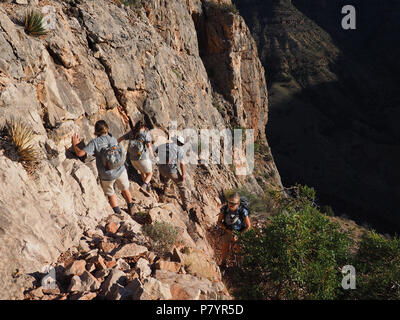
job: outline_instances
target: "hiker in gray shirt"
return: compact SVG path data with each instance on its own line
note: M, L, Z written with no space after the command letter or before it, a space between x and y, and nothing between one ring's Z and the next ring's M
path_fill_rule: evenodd
M115 213L120 213L120 209L118 205L114 189L114 185L116 182L123 195L127 203L129 213L132 215L135 213L133 206L132 198L129 189L129 181L126 168L124 164L117 168L111 169L107 169L104 165L101 159L101 150L105 148L118 145L117 140L109 134L108 124L103 120L98 120L95 125L95 132L96 138L92 140L82 149L77 146L81 140L76 133L72 136L72 144L76 154L78 157L82 157L87 154L96 156L96 164L102 188L105 194L108 198L109 202Z
M164 186L164 193L170 186L171 180L178 186L181 198L183 203L182 207L185 211L188 209L189 199L188 191L184 185L185 175L185 165L183 161L184 157L184 153L181 147L183 146L185 142L183 137L179 136L172 139L175 142L160 145L156 150L159 156L159 165L160 179ZM178 167L178 163L181 170L181 173L179 172Z
M151 148L153 139L147 128L145 123L142 119L135 124L132 130L118 139L119 143L124 140L129 140L129 159L131 163L136 170L140 172L143 184L141 186L142 191L149 196L149 192L151 189L150 182L152 178L153 172L152 167L152 163L151 159L154 157L152 147Z

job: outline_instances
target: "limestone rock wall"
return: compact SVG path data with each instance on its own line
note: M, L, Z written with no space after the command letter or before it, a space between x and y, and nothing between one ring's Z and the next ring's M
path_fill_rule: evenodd
M41 155L41 160L33 172L28 174L21 164L8 158L0 147L0 281L1 285L0 298L21 298L20 278L13 278L12 274L17 269L26 274L40 270L43 265L54 262L61 252L78 243L83 231L94 228L100 220L110 214L111 210L96 180L97 174L93 159L87 159L84 164L69 151L72 132L79 132L85 143L93 139L94 123L100 119L106 119L115 138L130 129L127 120L128 114L134 121L143 115L150 126L166 132L170 121L177 121L178 129L190 128L225 128L237 124L254 129L266 145L264 127L267 120L267 95L265 81L255 47L245 24L236 13L223 13L221 21L206 1L151 0L132 8L116 5L117 1L93 0L68 1L31 1L26 5L4 2L0 2L0 123L12 117L23 120L35 133L36 145ZM191 165L188 169L188 185L191 189L194 204L198 206L197 217L200 222L197 232L203 240L202 250L212 257L213 253L205 237L206 227L215 223L221 190L245 184L250 190L261 192L254 176L238 179L229 168L220 165L206 166ZM33 37L25 33L23 23L27 8L42 9L46 4L55 8L55 28L45 36ZM208 47L198 48L206 37L227 44L218 55L210 56ZM223 91L221 81L210 76L210 68L219 61L224 68L215 69L230 81ZM281 185L280 178L272 159L269 165L275 173L272 184ZM201 33L204 27L225 30L210 36L210 32ZM219 110L216 100L223 107ZM202 56L202 49L208 55Z

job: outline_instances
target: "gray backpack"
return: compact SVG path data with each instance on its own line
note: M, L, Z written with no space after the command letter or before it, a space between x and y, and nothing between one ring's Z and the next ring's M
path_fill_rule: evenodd
M141 160L143 155L146 151L145 141L143 136L141 135L136 139L130 140L129 143L129 148L130 158L134 160Z
M101 161L106 169L109 170L120 168L124 164L125 160L125 154L123 149L119 144L117 145L109 146L101 149L100 152Z

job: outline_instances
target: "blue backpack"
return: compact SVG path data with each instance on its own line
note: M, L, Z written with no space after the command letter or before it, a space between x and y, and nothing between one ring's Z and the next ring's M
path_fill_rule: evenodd
M222 222L228 229L232 229L237 220L240 219L243 227L244 221L244 214L243 209L247 209L248 215L250 215L250 202L247 197L241 195L240 200L240 204L238 210L239 215L235 217L235 214L230 213L230 212L228 208L226 204L221 210L224 215L224 217ZM230 221L232 221L232 225L228 225L226 221L227 220L226 218L229 213L230 215Z
M118 144L119 145L109 146L102 149L101 148L100 154L101 160L104 166L107 170L110 170L120 168L123 164L124 166L125 158L125 153L122 147Z

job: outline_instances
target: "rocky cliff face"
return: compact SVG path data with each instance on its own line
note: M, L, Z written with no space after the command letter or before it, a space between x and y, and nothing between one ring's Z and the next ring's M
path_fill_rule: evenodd
M290 185L297 182L315 187L321 200L333 206L338 212L352 216L360 224L366 222L385 232L396 232L400 222L396 214L399 191L396 182L400 175L396 165L400 156L398 145L399 131L393 120L398 114L399 97L396 86L398 82L398 62L393 59L399 47L395 45L398 5L395 1L388 1L383 4L372 1L353 1L357 14L357 30L346 31L341 28L341 8L348 3L344 1L304 1L300 0L282 1L236 0L236 4L244 17L257 43L261 59L268 75L270 122L266 130L268 138L275 152L276 161L285 184Z
M23 22L28 5L0 2L0 118L2 122L12 117L24 121L35 133L35 147L39 150L40 160L33 169L28 171L7 153L3 141L0 150L0 222L0 280L2 284L1 298L22 298L22 288L32 288L32 273L42 271L43 266L56 262L62 252L78 245L84 231L99 229L112 213L96 179L97 174L93 159L79 160L69 151L72 132L79 132L86 143L93 138L94 123L100 119L106 120L113 135L117 137L128 130L127 115L135 120L143 116L150 127L166 132L171 121L177 121L178 131L187 128L231 128L237 125L254 129L259 143L268 147L264 132L267 119L267 92L263 69L258 59L256 47L242 18L233 12L221 10L219 6L201 0L178 1L150 0L131 7L125 7L118 1L104 1L77 0L73 1L30 1L29 6L40 10L47 4L55 9L55 28L45 36L31 37L24 32ZM210 277L215 283L221 280L215 265L215 253L207 238L208 231L215 223L222 190L242 185L254 192L262 192L254 176L238 177L227 167L220 165L189 165L187 186L191 189L194 209L191 214L196 223L180 210L177 200L171 200L173 206L158 213L161 220L173 218L170 222L180 225L184 234L183 246L191 252L196 248L214 271ZM268 179L262 179L263 186L269 185L282 186L272 156L259 164L262 170L269 172ZM147 211L162 205L157 198L142 199L136 183L132 181L132 190L138 210ZM173 294L180 291L178 270L175 275L157 274ZM205 289L189 298L210 298L215 296ZM144 282L152 288L165 288L151 277ZM118 228L126 219L133 223L129 217L119 217ZM140 242L135 238L130 238L128 242ZM133 269L138 261L130 261ZM86 241L96 243L90 236ZM126 240L120 240L118 245L122 246ZM172 297L163 291L166 299ZM22 276L14 273L18 268Z

